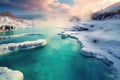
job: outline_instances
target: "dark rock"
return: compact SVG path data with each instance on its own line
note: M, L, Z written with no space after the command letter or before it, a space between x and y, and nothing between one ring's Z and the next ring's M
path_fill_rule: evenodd
M2 25L0 28L0 31L7 31L8 29L8 31L17 29L13 26L6 25Z
M93 20L104 20L109 17L110 18L111 18L118 14L118 12L107 12L103 13L97 12L93 14L92 17Z
M80 27L75 29L79 30L77 31L88 31L89 29L88 28Z
M89 26L92 28L95 26L93 25Z
M93 43L98 43L98 40L94 39L96 40L93 40Z
M112 66L114 63L111 61L105 58L104 59L100 59L109 67Z

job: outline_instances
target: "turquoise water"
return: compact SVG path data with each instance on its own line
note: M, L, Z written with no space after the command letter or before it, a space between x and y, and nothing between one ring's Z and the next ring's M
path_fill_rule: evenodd
M9 35L25 33L45 33L45 35L38 35L24 36L16 38L9 39L3 40L0 43L1 44L5 44L14 42L15 43L31 40L36 40L41 38L42 39L46 39L48 43L45 47L40 47L33 49L21 51L12 52L8 54L0 56L0 66L4 67L6 66L11 69L18 70L20 70L24 75L24 80L113 80L112 77L112 72L108 69L106 65L104 65L101 61L94 59L82 56L80 53L80 49L81 47L75 39L68 38L66 39L61 39L61 36L57 35L57 32L61 32L63 30L58 28L44 27L45 28L41 28L33 29L35 28L29 29L25 29L17 30L12 32L0 33L2 35Z

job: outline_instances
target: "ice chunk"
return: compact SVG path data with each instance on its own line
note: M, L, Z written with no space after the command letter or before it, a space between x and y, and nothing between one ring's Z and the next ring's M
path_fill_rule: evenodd
M7 67L0 67L0 80L23 80L23 75L20 71L8 69Z
M28 49L34 48L42 46L45 46L47 43L47 41L43 39L38 39L40 40L32 41L27 41L19 43L14 43L4 44L0 45L0 54L4 54L4 53L16 51Z

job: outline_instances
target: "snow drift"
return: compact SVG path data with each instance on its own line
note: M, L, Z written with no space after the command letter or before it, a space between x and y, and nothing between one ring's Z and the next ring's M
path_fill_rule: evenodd
M33 41L29 41L18 43L14 43L4 44L0 45L0 54L2 54L10 52L22 50L34 48L42 46L45 46L47 43L47 41L43 39L38 39L40 40Z

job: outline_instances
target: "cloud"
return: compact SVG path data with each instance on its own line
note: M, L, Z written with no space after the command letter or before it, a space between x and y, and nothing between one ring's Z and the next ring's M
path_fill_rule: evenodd
M77 16L85 20L90 18L90 16L92 13L105 8L115 3L120 1L120 0L74 0L74 4L76 4L72 6L70 10L72 15Z
M77 16L81 18L83 19L81 20L85 20L89 19L91 14L96 11L100 10L113 4L119 1L120 1L120 0L73 0L74 4L75 5L71 5L73 6L67 4L61 3L57 0L58 1L54 1L51 5L52 6L48 6L51 8L51 11L50 11L52 15L60 16L61 18L65 17L68 18L70 16ZM47 15L51 15L50 14L48 11L49 14Z
M34 11L39 12L48 12L55 11L55 10L60 12L63 11L63 13L71 9L71 10L75 11L76 10L78 11L82 9L88 9L90 8L91 10L94 9L92 10L96 9L100 9L100 7L103 8L101 7L105 7L112 3L114 3L118 1L120 1L120 0L73 0L74 4L73 6L63 3L60 3L59 0L0 0L0 7L8 7L20 9L22 10L34 12Z
M71 5L64 3L60 3L59 0L0 0L0 7L10 7L8 8L24 11L26 11L30 13L37 14L43 14L47 16L48 17L54 17L54 18L58 17L62 18L65 17L74 16L78 16L82 18L86 17L84 16L89 16L91 12L93 12L99 10L108 6L116 2L120 1L120 0L73 0L74 4L75 5Z
M0 0L0 7L9 7L14 9L15 8L28 11L40 11L38 10L43 11L48 11L49 9L49 4L52 4L53 2L53 0Z

